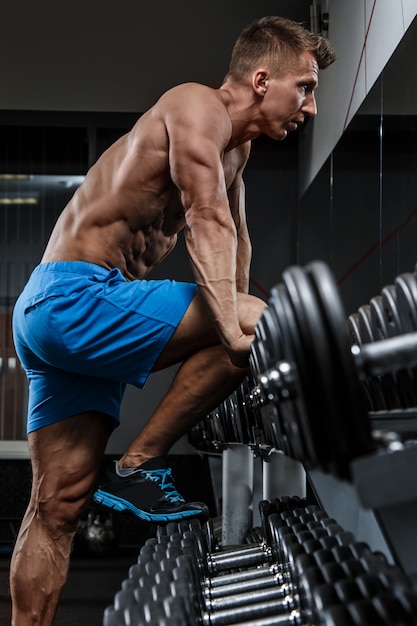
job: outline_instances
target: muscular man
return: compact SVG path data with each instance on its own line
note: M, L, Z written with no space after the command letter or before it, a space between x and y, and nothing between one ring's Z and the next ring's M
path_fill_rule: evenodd
M182 362L170 389L143 430L93 496L98 501L117 510L126 509L147 520L168 520L207 513L205 504L185 502L175 488L166 459L170 447L200 419L227 397L247 374L250 343L265 303L248 294L251 249L245 218L242 172L249 156L251 140L263 133L279 141L316 113L314 93L318 83L318 73L335 59L328 42L290 21L269 16L244 29L234 48L228 74L218 90L198 84L185 84L169 90L133 127L101 156L59 218L43 256L15 306L14 329L16 348L30 383L28 437L33 473L32 496L17 539L11 566L13 626L51 626L67 572L72 539L83 507L89 501L111 430L117 425L124 388L127 382L142 388L151 372ZM144 280L151 269L168 255L182 231L197 284Z

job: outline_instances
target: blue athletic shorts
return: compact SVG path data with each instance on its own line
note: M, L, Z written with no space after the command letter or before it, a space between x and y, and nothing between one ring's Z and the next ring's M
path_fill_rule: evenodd
M166 280L143 280L127 281L118 269L109 270L93 264L78 261L41 264L35 268L27 284L18 299L13 312L13 331L16 350L29 381L28 432L82 412L94 410L111 415L116 427L120 419L120 407L126 384L131 384L143 389L157 359L181 320L197 290L197 285Z

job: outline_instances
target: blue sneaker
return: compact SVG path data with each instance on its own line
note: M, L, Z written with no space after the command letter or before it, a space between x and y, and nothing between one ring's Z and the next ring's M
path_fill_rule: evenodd
M120 476L117 471L117 461L113 469L109 469L106 473L105 479L93 495L94 501L114 510L119 511L128 511L140 518L152 522L173 521L196 516L209 517L208 507L204 503L198 502L185 502L184 498L179 494L174 485L171 470L167 465L165 458L160 457L149 460L137 468L133 468L128 476Z

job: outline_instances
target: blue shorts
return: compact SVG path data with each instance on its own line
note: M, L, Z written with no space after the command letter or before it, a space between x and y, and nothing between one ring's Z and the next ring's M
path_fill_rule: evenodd
M181 320L197 290L197 285L166 280L144 280L126 281L118 269L109 270L90 263L75 261L42 264L35 268L28 282L16 303L13 314L13 331L16 350L29 381L28 432L85 411L99 411L112 416L116 427L120 419L120 406L127 383L143 388L156 361Z

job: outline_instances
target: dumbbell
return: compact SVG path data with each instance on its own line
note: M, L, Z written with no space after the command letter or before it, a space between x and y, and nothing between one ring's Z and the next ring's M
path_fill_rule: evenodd
M214 612L207 611L203 619L205 624L221 624L234 623L238 619L250 616L252 624L254 616L263 614L265 620L265 615L271 611L275 613L276 623L302 623L301 614L297 607L298 597L296 592L287 588L288 593L281 603L276 601L280 594L276 592L275 597L271 588L268 595L258 595L258 599L263 598L263 602L256 604L249 604L257 598L248 594L245 602L245 593L229 596L226 592L222 599L221 595L214 606L207 605L209 610L215 608ZM306 580L306 572L310 572L309 586L315 577L320 584L324 581L318 576L321 572L320 568L327 568L331 572L330 567L331 555L328 554L326 563L323 562L323 554L321 554L317 563L302 561L301 576ZM344 574L342 567L338 577ZM290 608L294 609L292 613L287 613ZM352 558L352 563L356 562L356 558ZM348 562L347 558L344 562L345 567ZM383 565L378 558L378 565ZM283 613L278 618L277 612ZM332 578L336 579L334 570ZM269 596L270 602L266 601ZM296 559L301 557L296 555Z
M139 620L139 612L143 609L149 619L149 599L154 589L153 584L158 576L158 568L165 570L166 578L172 576L173 565L179 562L183 564L182 572L196 571L195 562L193 565L186 556L187 525L180 523L180 528L176 529L172 522L169 529L170 535L151 539L146 542L139 555L137 563L129 569L130 580L123 582L122 589L115 597L115 606L107 610L106 617L106 624L124 623L124 617L120 618L120 611L129 614L129 620ZM208 533L196 535L193 541L193 561L195 561L195 553L200 551ZM184 554L179 557L176 553L179 536L177 530L183 531L183 550ZM237 554L241 550L232 550L228 561L235 562ZM163 571L159 578L159 592L164 594L164 586L160 583L164 578ZM175 598L178 591L178 580L170 591ZM152 583L144 584L144 575L148 576ZM222 554L223 560L219 568L225 565L225 554ZM160 559L164 554L169 555L170 559ZM160 598L153 597L153 601L160 603ZM237 556L239 563L242 563L242 555ZM148 587L147 598L144 594L146 585ZM249 560L253 561L253 554L248 555ZM152 611L157 611L153 605ZM141 603L142 609L137 608ZM156 557L158 562L154 562Z
M410 302L415 294L415 277L410 274L404 274L396 278L395 285L388 285L382 289L381 294L372 298L369 303L360 307L357 312L349 316L348 323L352 342L360 346L377 341L383 341L388 338L411 332L417 328L414 323L414 329L409 323L404 323L404 317L410 318ZM415 368L406 368L367 379L363 383L372 397L371 410L389 410L416 406L417 402ZM414 290L410 283L414 282Z
M259 388L252 396L261 398L264 405L269 401L287 407L288 419L284 410L279 411L283 420L282 429L290 440L291 455L309 468L318 468L348 480L351 478L350 466L352 459L375 452L378 444L373 438L368 412L369 407L362 382L409 369L417 364L417 334L415 330L404 335L392 336L380 341L359 345L351 345L346 318L334 278L326 264L317 261L303 267L293 266L284 271L281 282L272 289L267 309L274 312L274 316L261 316L258 325L266 328L255 333L250 363L253 375ZM276 324L274 350L264 350L263 371L259 369L258 342L264 341L271 323Z
M190 443L198 450L219 452L231 443L241 443L256 448L263 439L262 434L264 426L260 413L250 401L250 394L254 385L248 375L232 394L191 429L189 436Z
M227 623L223 620L231 619L230 611L226 608L232 604L239 607L238 615L248 614L258 610L267 611L272 610L270 604L263 602L261 608L260 606L249 608L249 598L255 600L255 597L248 597L246 601L246 607L241 610L239 606L245 602L245 594L238 594L235 596L228 596L229 587L225 585L222 596L222 590L216 592L216 599L219 599L214 606L217 610L214 616L209 614L205 618L207 623ZM289 601L290 593L281 607L282 608L289 608ZM235 550L227 551L227 560L233 560L233 554ZM263 597L264 601L268 597L273 598L273 593L271 588L267 597L266 593ZM224 576L219 576L213 579L214 581L221 580ZM275 600L279 597L279 593L275 593ZM274 611L278 610L278 604L276 604ZM263 572L262 576L266 577L268 575ZM238 571L237 576L242 576ZM329 524L329 528L335 524ZM230 581L229 575L226 581ZM289 592L288 584L286 591ZM257 570L257 575L259 575L259 570ZM259 600L262 597L258 595ZM223 603L221 599L223 596ZM208 608L213 608L213 604L211 607ZM280 593L282 594L282 589Z
M354 543L333 520L322 515L313 507L298 507L271 514L268 518L271 537L279 538L280 546L273 545L274 553L288 559L288 563L277 563L274 573L266 563L253 568L252 578L257 577L262 585L276 573L285 571L291 562L291 576L287 580L292 581L293 587L287 582L286 597L275 580L276 594L272 593L272 581L268 580L269 590L256 598L248 588L247 595L234 593L240 577L240 584L244 590L245 580L250 579L250 570L221 573L211 577L211 605L204 601L203 572L198 563L203 557L206 549L204 536L194 523L192 532L183 521L177 529L172 522L163 529L170 535L160 533L157 539L149 541L142 549L137 564L145 565L152 581L138 590L132 602L132 594L115 598L116 606L107 610L105 626L134 623L139 626L164 615L162 623L176 625L180 619L184 625L202 623L207 626L233 624L249 619L252 625L279 624L361 624L366 622L352 621L351 614L341 606L330 606L320 612L320 621L312 621L312 615L317 613L317 607L326 595L335 595L334 585L352 575L353 568L363 576L382 572L386 577L389 570L382 559L372 554L367 545ZM241 564L243 549L222 549L224 563L233 564L234 556L239 553L237 561ZM297 537L297 541L305 546L309 543L306 531L311 533L309 550L298 550L289 537ZM162 571L158 576L158 567L150 567L149 556L152 548ZM358 602L363 607L365 595L358 598L357 594L350 600L358 614ZM374 597L367 593L366 601L374 611ZM322 542L321 549L313 550L313 543L318 537ZM122 611L120 602L130 602L129 606ZM164 551L173 558L160 559ZM301 575L301 585L293 585ZM334 541L323 542L325 535ZM171 598L170 603L163 598L168 594ZM362 560L361 569L357 563L359 556ZM393 598L390 607L400 600ZM397 585L403 588L403 582L397 580ZM140 622L139 615L141 610L144 616ZM393 620L382 623L394 625ZM393 577L384 587L392 584ZM213 606L213 589L216 601ZM319 533L320 526L326 533ZM247 554L250 561L253 552ZM286 527L289 533L281 532ZM340 566L336 575L335 566ZM143 609L136 606L139 601ZM278 505L275 510L283 509Z

